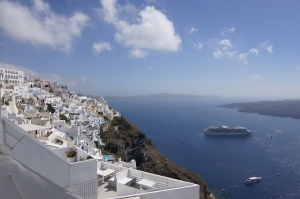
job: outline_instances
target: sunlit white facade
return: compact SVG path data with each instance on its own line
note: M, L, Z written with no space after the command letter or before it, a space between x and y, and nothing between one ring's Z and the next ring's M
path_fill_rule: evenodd
M4 68L0 68L0 80L2 83L3 84L16 86L23 85L24 78L23 71L16 70L14 69Z

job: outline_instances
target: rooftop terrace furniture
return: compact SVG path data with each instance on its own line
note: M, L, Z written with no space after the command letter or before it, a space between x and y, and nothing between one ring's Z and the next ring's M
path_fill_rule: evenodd
M114 173L116 170L111 169L107 169L107 170L102 171L104 170L97 170L97 175L100 175L101 176L103 181L102 181L104 184L104 178Z
M137 182L136 183L140 185L140 190L142 187L143 186L144 186L151 189L155 184L155 182L145 179L143 179Z
M134 181L134 179L126 177L121 178L117 179L117 183L123 184L124 185L131 186ZM115 179L117 178L113 177L109 179L108 182L108 186L116 188L116 184Z

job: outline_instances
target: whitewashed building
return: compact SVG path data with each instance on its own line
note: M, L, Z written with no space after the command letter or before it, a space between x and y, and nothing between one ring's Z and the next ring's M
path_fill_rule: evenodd
M23 71L16 70L14 69L4 68L0 68L0 80L2 83L3 84L12 85L14 86L23 85L24 80Z
M62 101L61 97L47 97L45 100L46 105L47 104L54 103L60 103Z
M153 174L122 166L122 164L112 164L94 159L88 160L89 154L74 146L65 147L45 142L41 142L22 128L1 114L0 121L0 153L0 161L0 168L4 168L0 174L1 177L0 182L2 186L0 186L1 196L5 198L54 198L71 198L94 199L114 198L117 199L127 198L154 199L180 199L184 198L195 199L199 199L200 189L199 185L169 178ZM30 182L33 174L36 179L45 179L46 182L39 180L34 181L41 190L34 191L35 195L28 193L26 189L22 189L28 182L17 168L11 171L4 169L11 164L12 159L17 164L27 169L25 171ZM78 152L73 163L67 161L66 152L72 149ZM18 183L18 187L14 185L16 179ZM49 194L58 194L60 194L50 197ZM55 189L54 193L49 192ZM80 161L81 158L86 161ZM66 196L67 192L70 195Z

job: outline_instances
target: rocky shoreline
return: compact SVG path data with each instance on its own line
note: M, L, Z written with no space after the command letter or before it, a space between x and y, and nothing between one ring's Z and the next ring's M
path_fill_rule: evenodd
M200 199L214 199L215 197L208 188L207 184L203 180L197 173L188 170L176 164L167 158L157 151L154 144L151 139L150 139L133 124L128 120L122 116L120 117L116 117L111 121L107 131L100 133L101 138L106 144L105 148L101 148L103 152L110 153L114 153L117 157L121 157L123 160L127 160L136 159L137 169L148 172L189 182L195 183L200 185Z

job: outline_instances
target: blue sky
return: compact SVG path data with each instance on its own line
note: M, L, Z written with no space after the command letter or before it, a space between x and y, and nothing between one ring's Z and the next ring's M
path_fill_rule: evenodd
M91 0L87 1L77 0L24 0L16 1L0 0L0 67L11 67L24 70L25 74L57 81L68 86L72 90L85 94L126 96L159 93L195 94L200 95L220 95L224 97L254 97L283 99L288 98L299 98L300 78L300 36L299 13L300 1L258 0L247 1L233 0L195 0L185 1L163 0L118 0Z

